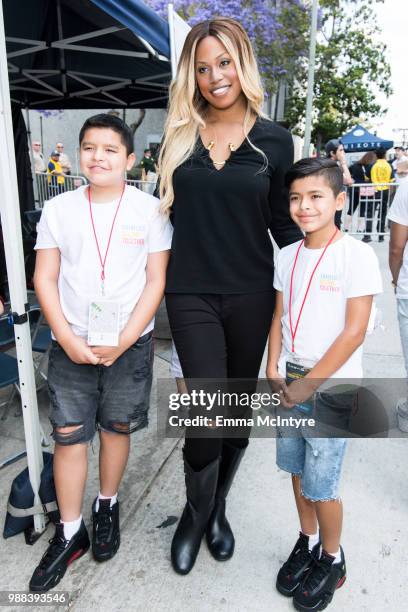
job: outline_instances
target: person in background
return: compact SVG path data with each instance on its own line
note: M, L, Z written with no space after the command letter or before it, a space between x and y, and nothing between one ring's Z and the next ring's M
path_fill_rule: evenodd
M325 151L328 158L334 160L338 164L342 171L343 177L343 185L347 187L351 186L354 182L349 170L347 163L344 147L339 139L332 139L327 142L325 146ZM336 211L335 218L335 224L340 230L341 224L342 211Z
M157 177L157 167L150 148L144 149L144 155L140 163L140 167L142 168L142 175L141 180L146 182L143 185L143 190L147 192L152 194L154 190Z
M376 150L377 161L371 166L369 178L371 183L376 185L377 198L376 209L380 204L379 217L377 224L377 230L380 234L378 239L379 243L384 241L385 224L390 198L390 189L388 185L394 181L392 165L386 160L386 151L382 146ZM372 224L372 220L367 222L367 231L371 233Z
M46 172L46 164L41 149L41 145L40 141L33 141L32 147L34 166L35 173Z
M374 196L374 192L373 188L367 187L358 187L354 186L349 188L349 199L348 216L351 217L360 205L359 213L359 217L363 219L366 215L367 205L367 198ZM355 184L361 184L369 182L369 172L372 165L376 160L376 155L372 150L363 155L360 159L352 164L350 168L350 174Z
M392 162L392 166L394 171L395 174L397 170L397 166L400 161L408 161L408 157L406 153L406 150L402 147L396 146L398 147L394 147L395 158Z
M66 175L70 175L71 174L72 166L71 162L68 156L64 151L64 147L63 143L59 142L56 145L56 149L59 153L60 156L59 161L61 165L63 173Z
M396 163L395 181L397 185L400 185L408 180L408 158L406 159L402 158Z
M49 195L50 198L55 196L63 192L65 183L65 180L60 162L60 155L58 150L53 150L51 153L47 168L48 177Z
M401 341L405 363L405 368L408 376L408 249L407 245L408 239L408 181L400 185L388 214L388 219L391 223L391 228L389 250L389 267L391 272L394 289L397 301L397 307ZM408 402L407 397L399 400L397 408L399 426L403 431L408 432ZM408 167L408 162L402 162L407 164Z

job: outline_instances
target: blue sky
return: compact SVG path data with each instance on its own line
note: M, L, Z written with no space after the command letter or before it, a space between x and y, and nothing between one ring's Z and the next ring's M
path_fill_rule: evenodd
M388 48L388 60L391 66L392 74L392 85L395 93L387 100L381 101L388 109L387 114L374 122L380 136L390 138L397 141L402 137L392 129L405 127L408 131L408 23L407 13L408 5L407 0L385 0L384 4L377 5L378 23L382 30L382 37Z

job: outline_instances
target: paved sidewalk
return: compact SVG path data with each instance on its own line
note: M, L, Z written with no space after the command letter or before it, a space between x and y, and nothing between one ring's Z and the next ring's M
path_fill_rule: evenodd
M297 536L297 521L291 493L290 477L275 467L275 441L271 439L253 439L245 456L228 500L228 512L237 540L236 553L230 562L218 563L211 558L204 542L194 570L187 576L177 576L171 568L169 554L171 538L183 506L184 490L181 455L181 441L157 439L155 422L156 406L153 396L150 429L134 436L130 462L120 493L121 503L122 543L118 555L107 564L96 564L89 553L73 565L57 589L69 591L71 596L70 610L87 612L91 610L157 612L205 612L209 611L254 612L292 610L292 604L276 592L274 582L277 571L291 549ZM346 583L337 593L330 610L376 612L405 610L408 578L407 555L408 489L407 485L408 443L407 439L350 440L344 467L343 492L345 515L343 544L347 558L348 576ZM388 242L374 245L381 262L386 293L377 300L383 312L382 328L378 329L367 339L365 357L366 376L378 377L405 377L395 313L395 303L386 262ZM22 535L0 542L1 573L0 590L13 589L24 590L52 532L50 528L33 547L26 546ZM21 419L14 417L11 412L7 420L0 423L0 451L2 456L25 447ZM89 453L90 465L83 515L89 527L91 501L98 490L97 467L97 442ZM12 479L26 466L23 460L0 471L0 525L4 523L5 503ZM161 341L156 344L155 377L168 377L169 342ZM47 432L47 394L40 393L41 420Z

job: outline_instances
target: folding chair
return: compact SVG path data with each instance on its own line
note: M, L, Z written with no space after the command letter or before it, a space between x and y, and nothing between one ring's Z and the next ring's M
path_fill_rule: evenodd
M0 316L0 352L0 382L0 388L4 388L8 386L12 386L12 390L7 400L0 403L0 407L4 407L0 420L3 421L7 418L9 408L15 396L16 391L20 394L19 382L18 363L16 358L4 352L9 350L15 348L15 339L13 326L8 323L8 314ZM30 313L30 328L35 331L42 315L39 307L34 307L32 315ZM26 455L25 451L11 456L1 461L0 468L4 467ZM50 445L45 435L41 425L40 426L41 443L43 447ZM15 416L20 416L21 410L14 415Z
M5 420L10 405L17 390L19 393L19 388L18 384L19 378L17 360L15 357L11 356L4 352L14 347L15 345L14 329L8 322L8 316L3 314L0 318L0 352L0 379L0 390L12 385L12 389L7 400L0 403L0 407L5 406L0 420Z
M47 377L43 370L43 366L48 356L52 341L50 328L46 323L40 307L37 305L31 305L29 311L30 328L32 344L32 349L34 353L39 353L42 355L39 361L33 360L35 369L36 379L36 387L38 391L47 379Z

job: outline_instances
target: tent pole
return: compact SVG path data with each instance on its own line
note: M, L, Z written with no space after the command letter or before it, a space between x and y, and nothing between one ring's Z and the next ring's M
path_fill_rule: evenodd
M40 136L41 148L41 152L44 156L44 150L43 131L43 118L41 114L39 119L40 121Z
M34 198L34 203L39 202L39 198L37 180L34 161L32 146L32 136L31 132L30 121L29 109L30 108L26 107L26 122L28 142L31 167L31 172L33 184Z
M309 157L310 155L311 134L312 128L312 118L313 102L314 86L315 64L316 39L318 6L318 0L313 0L311 23L310 39L309 56L308 81L306 103L305 128L304 137L303 157Z
M3 13L3 3L0 2L0 142L4 144L0 148L0 210L12 311L24 320L27 298L18 191L9 87ZM43 464L41 448L39 419L35 383L31 344L30 328L28 320L18 324L15 318L14 324L24 426L30 482L34 493L34 504L41 504L38 493ZM34 515L34 527L36 532L42 532L45 526L44 513Z
M170 52L170 56L172 72L172 79L174 79L176 75L177 71L177 63L176 50L174 26L174 18L173 16L174 6L171 2L168 5L168 16L169 34Z

